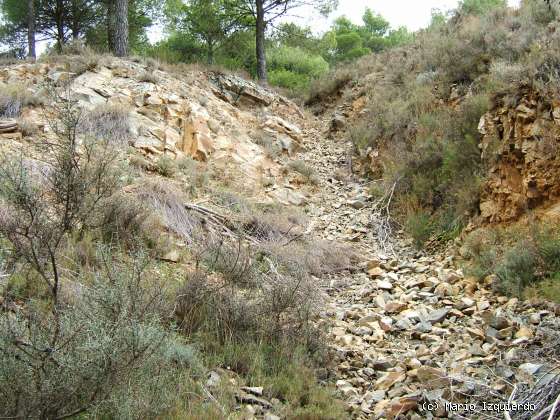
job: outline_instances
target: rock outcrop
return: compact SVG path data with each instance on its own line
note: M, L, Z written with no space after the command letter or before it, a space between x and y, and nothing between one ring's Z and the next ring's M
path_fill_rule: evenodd
M480 144L483 160L489 168L486 181L482 189L480 209L482 218L488 222L503 222L516 220L528 210L552 205L560 199L560 101L549 102L545 99L526 94L515 107L502 107L485 114L481 119L479 128L483 137Z
M0 70L0 85L22 85L34 96L44 95L44 86L48 84L59 86L67 84L71 96L83 110L93 109L107 105L123 107L129 110L131 131L131 145L151 161L163 155L176 159L186 155L200 161L211 161L222 172L237 172L246 183L256 183L264 176L273 177L279 173L278 166L255 141L263 133L282 150L292 154L299 146L303 136L298 125L304 115L296 105L276 93L236 76L200 71L192 71L179 74L150 68L140 63L112 58L100 61L96 68L79 75L68 72L64 64L50 63L27 63L9 66ZM24 110L23 116L44 129L39 135L48 136L49 107L45 106L42 110ZM14 121L1 121L0 134L14 138L17 131Z

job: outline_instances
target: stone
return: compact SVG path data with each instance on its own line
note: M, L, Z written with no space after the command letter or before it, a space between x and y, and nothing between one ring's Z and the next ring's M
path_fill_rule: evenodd
M343 380L338 380L336 383L336 387L342 392L345 397L355 396L358 395L358 391L347 381Z
M354 333L359 336L371 335L372 333L372 329L365 326L361 326L355 329Z
M529 322L534 325L536 325L540 324L541 320L541 318L540 314L536 313L532 313L529 318Z
M208 376L208 378L206 382L206 386L210 388L213 388L219 385L221 379L220 375L216 372L215 371L211 371Z
M371 269L379 267L381 262L379 260L375 259L373 260L369 260L366 265L367 269L367 270L371 270Z
M449 309L444 308L442 309L436 310L429 313L428 314L425 318L427 322L429 322L433 324L441 322L446 318L450 311Z
M428 389L434 389L443 388L449 386L450 380L444 372L438 369L431 367L427 366L423 366L417 369L417 377L420 382Z
M388 410L387 409L387 414L388 418L399 418L408 412L417 408L420 397L402 397L392 401Z
M12 133L17 131L19 127L16 121L17 120L0 120L0 132L1 134L8 133Z
M518 369L522 372L532 376L537 375L540 370L542 369L543 365L541 364L528 362L521 365L520 365Z
M368 363L374 370L379 371L386 371L394 367L394 363L387 359L380 358L375 360Z
M272 408L272 404L268 401L262 398L260 398L251 394L245 393L239 393L237 394L236 395L236 399L239 403L243 404L256 405L263 407L266 409Z
M464 312L465 309L473 307L475 305L475 301L472 299L467 297L463 297L455 306L455 308Z
M387 372L380 378L376 381L375 386L375 390L386 390L392 387L395 383L401 382L405 380L406 376L403 372Z
M392 290L393 288L393 286L391 282L384 280L378 280L376 284L378 289L387 290Z
M412 323L407 319L401 319L395 323L395 327L399 330L408 330L412 328Z
M383 400L386 396L386 392L383 390L377 390L375 391L369 391L365 393L363 399L371 405L371 404L376 403Z
M241 387L241 391L242 390L250 394L257 396L262 396L263 394L263 387L250 387L244 386L246 387Z
M179 251L175 250L172 250L168 252L160 259L163 261L175 263L179 262L180 258L180 254Z
M532 330L526 327L521 327L515 334L515 338L525 338L529 339L533 338L534 334Z
M385 305L385 312L390 313L397 313L401 312L408 307L406 303L396 302L390 302Z
M365 201L360 199L355 199L357 200L350 200L347 202L349 206L350 206L355 209L361 209L365 207L366 205Z
M494 316L489 320L489 325L497 330L501 330L507 328L510 324L506 317L500 316Z
M471 337L478 339L484 340L486 336L486 334L481 330L480 329L467 327L466 330Z
M385 272L383 269L378 266L377 267L373 267L369 269L368 270L368 274L369 276L374 278L381 277Z
M376 322L379 318L379 316L377 315L368 315L363 317L358 320L357 324L361 326L366 326L370 324L371 323Z
M432 325L428 322L421 322L417 324L414 326L415 331L422 333L427 333L431 331L432 329Z
M342 115L338 113L335 113L332 118L331 121L331 129L334 130L339 130L343 129L346 125L346 118Z

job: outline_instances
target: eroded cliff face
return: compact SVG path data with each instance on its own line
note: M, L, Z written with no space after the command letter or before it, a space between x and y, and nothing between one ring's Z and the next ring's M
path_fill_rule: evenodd
M481 191L480 210L483 221L492 223L514 221L530 210L552 208L560 199L560 99L543 98L526 92L515 107L499 107L484 115L481 119L479 129L482 135L480 145L483 161L487 169L486 178Z
M79 75L69 71L66 63L24 63L0 69L0 87L21 86L33 97L44 97L43 104L24 107L20 120L1 119L0 124L0 139L5 146L12 145L15 150L20 150L27 142L18 123L23 119L31 122L40 130L34 135L37 139L55 136L48 121L53 118L50 100L46 92L48 86L67 87L67 93L82 111L108 106L122 107L127 113L131 130L129 144L148 161L155 161L162 156L178 159L187 155L199 161L211 163L218 173L240 177L245 185L260 185L263 178L279 179L282 167L267 151L265 145L273 146L277 153L291 155L299 148L303 135L299 127L305 116L295 104L274 92L236 76L212 72L197 71L167 72L128 60L110 58L99 62L95 67ZM299 205L302 198L279 182L266 190L271 199L287 197L284 201Z

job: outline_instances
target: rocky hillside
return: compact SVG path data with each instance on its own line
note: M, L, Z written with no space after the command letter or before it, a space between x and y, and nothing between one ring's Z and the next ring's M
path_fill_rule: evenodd
M0 89L20 88L22 96L31 96L48 102L48 88L53 87L66 87L70 97L84 113L105 118L104 109L120 110L128 116L123 138L147 160L146 165L153 167L162 156L175 160L185 156L207 163L211 156L212 165L217 171L243 179L244 186L249 188L280 175L280 166L273 161L274 154L294 154L303 138L298 124L304 116L299 108L285 98L234 75L193 71L175 74L159 70L156 66L110 58L98 59L91 70L81 69L81 75L70 71L68 62L13 65L0 70ZM27 107L19 117L20 126L14 125L15 121L5 120L2 137L22 141L22 130L26 124L39 128L34 135L49 137L49 120L52 116L48 107ZM272 183L264 195L292 204L300 204L305 198L284 185Z
M543 215L554 216L560 204L560 156L559 152L560 126L560 111L557 100L533 94L526 93L515 107L499 107L484 115L480 121L479 129L482 136L480 144L482 156L488 167L487 178L482 188L480 208L480 215L484 221L493 223L514 221L529 211L537 209Z
M521 419L540 411L554 418L558 383L558 305L542 300L528 302L495 293L496 275L487 275L481 280L464 273L453 249L434 255L415 250L409 237L389 220L393 191L380 197L370 180L352 172L351 143L343 132L366 114L370 103L358 84L338 103L334 116L312 117L283 97L235 76L201 71L164 71L151 64L103 57L81 72L69 70L75 57L63 62L12 65L2 69L0 137L6 156L24 155L24 171L55 189L42 191L40 183L32 188L45 203L45 227L58 216L58 193L65 188L52 176L67 154L42 155L41 144L75 144L72 130L61 130L56 121L71 120L75 109L81 117L75 126L85 149L70 153L80 171L87 172L79 163L88 153L88 138L107 138L119 160L119 189L101 202L100 218L82 220L60 237L61 247L55 253L44 247L36 259L10 254L3 279L2 318L22 327L8 329L0 342L11 346L19 357L1 356L10 370L0 370L0 380L23 378L0 392L0 398L10 398L6 417L22 413L50 418L74 412L144 418L327 418L484 418L483 403L490 404L489 414ZM535 103L529 103L514 112L492 110L483 118L484 145L498 136L502 152L486 188L486 203L503 194L492 208L506 205L537 190L543 203L555 198L553 160L532 155L531 135L556 123ZM27 221L25 203L37 201L25 194L8 196L4 186L0 226L7 243L22 253L44 243L42 230L28 249L17 240L18 216ZM121 269L135 253L141 238L150 258L146 279L106 293L97 283L113 287ZM497 184L508 172L507 165L518 167L518 178L529 180L524 191ZM43 262L43 255L61 259L60 297ZM138 369L136 344L127 360L130 341L149 347L155 343L165 345L161 354L156 349ZM110 371L138 375L114 383L104 375L106 353L120 370ZM98 389L79 372L84 369L110 383L100 403ZM57 390L39 397L25 379L31 370L34 380ZM45 352L26 352L27 348L43 349L47 342L42 336L65 343ZM23 326L39 318L49 320L36 325L41 334L27 334ZM20 274L41 272L54 293L39 287L40 277ZM137 289L149 292L137 315ZM56 381L42 372L70 369ZM101 320L92 328L72 327L73 319L83 323ZM116 254L108 264L103 251L109 243ZM382 152L369 146L364 156L374 159ZM117 324L130 340L112 335ZM77 388L84 396L59 399ZM161 300L162 306L145 316L148 307ZM521 404L522 410L503 406L507 401ZM34 361L20 372L18 360ZM61 328L42 330L50 321ZM35 235L34 218L26 234ZM455 98L458 111L466 98ZM11 390L34 399L16 398ZM96 331L107 331L108 337L96 337ZM70 362L60 365L59 353Z

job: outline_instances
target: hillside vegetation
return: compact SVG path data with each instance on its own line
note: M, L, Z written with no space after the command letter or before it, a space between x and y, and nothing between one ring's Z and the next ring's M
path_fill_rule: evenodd
M366 108L347 111L353 122L347 133L363 163L362 169L381 182L372 183L372 194L389 197L388 191L394 191L390 205L392 215L414 238L418 247L430 240L455 238L479 212L480 199L487 173L498 157L488 150L484 158L479 146L482 136L479 127L481 117L490 110L502 108L516 108L527 94L537 99L541 112L551 108L558 93L560 78L560 34L556 9L541 1L524 0L519 9L508 8L503 1L465 1L449 16L434 14L430 27L415 34L415 40L409 45L363 58L353 65L340 67L314 84L306 102L311 105L329 100L345 86L347 104L359 98Z
M0 40L9 47L0 67L0 418L330 420L349 418L415 418L454 416L453 411L428 410L421 402L537 401L532 412L552 417L560 411L559 333L560 233L555 215L560 217L560 23L554 2L523 0L520 9L508 8L503 0L465 0L450 14L435 13L429 27L411 35L405 28L392 29L385 19L367 8L359 25L341 16L324 35L293 24L271 25L299 0L164 0L72 0L27 2L0 0ZM154 45L147 41L147 30L155 20L165 24L165 38ZM44 54L36 58L34 34L53 41ZM313 0L317 10L330 10L335 1ZM268 83L307 105L307 110L269 87ZM514 419L528 418L529 412L511 412ZM252 7L264 4L268 8L257 16ZM538 376L546 371L548 382L539 385Z

